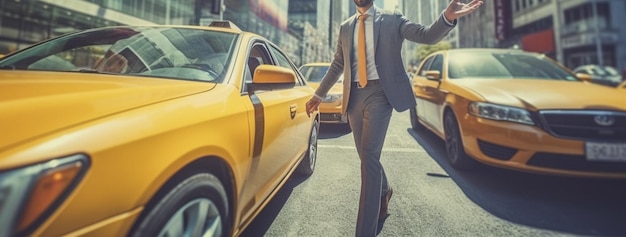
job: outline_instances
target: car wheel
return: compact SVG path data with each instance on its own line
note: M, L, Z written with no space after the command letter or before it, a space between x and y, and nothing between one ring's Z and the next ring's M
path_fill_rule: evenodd
M310 134L308 148L306 154L304 158L301 162L298 168L298 173L305 176L308 176L312 174L314 170L317 157L317 150L319 126L319 121L315 120L312 127Z
M476 168L477 162L471 158L465 153L460 131L456 118L452 112L446 112L444 119L445 145L448 158L452 166L457 169L468 170Z
M423 129L424 128L422 124L419 122L417 114L417 107L415 106L416 107L411 107L409 111L410 113L410 119L411 125L413 130L418 131Z
M194 236L226 236L229 230L227 224L229 219L227 211L228 209L228 203L224 187L216 177L210 174L203 173L194 175L186 179L171 190L157 202L155 206L144 216L132 235L134 237L139 237Z

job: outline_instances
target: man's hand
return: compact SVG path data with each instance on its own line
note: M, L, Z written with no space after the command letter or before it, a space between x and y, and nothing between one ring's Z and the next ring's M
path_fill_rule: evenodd
M316 96L313 96L306 104L306 111L308 116L309 116L317 110L318 110L318 107L321 102L321 99Z
M473 0L470 2L466 4L467 3L462 3L461 0L451 0L448 6L445 10L444 12L444 16L449 22L453 22L456 19L466 15L474 11L480 7L483 3L483 1L481 0Z

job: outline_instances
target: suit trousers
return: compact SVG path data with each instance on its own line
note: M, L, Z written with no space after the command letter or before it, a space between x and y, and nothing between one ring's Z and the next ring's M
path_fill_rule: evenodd
M380 162L380 158L383 145L393 109L386 97L382 87L378 81L369 81L366 87L362 88L358 88L352 83L353 86L350 91L349 104L347 110L348 119L354 138L357 151L361 161L361 185L359 205L356 229L356 237L369 236L376 236L382 194L387 192L389 186L387 180L384 170Z

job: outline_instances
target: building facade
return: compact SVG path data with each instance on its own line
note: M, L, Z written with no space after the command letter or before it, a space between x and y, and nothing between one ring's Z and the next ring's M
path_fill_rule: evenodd
M241 29L257 33L276 43L288 53L295 62L300 58L301 36L290 34L287 25L289 0L223 0L223 8L217 5L218 0L0 0L0 54L6 54L33 44L40 41L78 30L97 27L121 25L149 25L164 24L205 25L214 20L222 19L231 21L238 25Z
M331 60L332 56L331 49L333 29L333 13L337 4L332 3L340 0L290 0L289 5L289 32L296 36L300 37L300 59L297 64L303 64L315 62L327 62Z
M418 1L414 3L413 0L397 0L398 4L397 10L403 13L406 18L413 22L428 26L434 22L442 13L449 3L449 0L440 0ZM420 46L420 44L408 41L403 42L403 59L407 68L419 64L419 60L417 51ZM455 27L442 41L447 41L454 47L459 47L459 27Z
M626 68L626 12L626 1L606 0L487 0L481 10L466 17L459 22L460 38L459 47L483 47L516 48L546 54L569 68L574 68L581 65L592 64L611 66L620 69Z

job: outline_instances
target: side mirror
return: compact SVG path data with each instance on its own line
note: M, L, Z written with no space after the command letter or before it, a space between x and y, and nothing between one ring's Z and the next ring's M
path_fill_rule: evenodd
M292 88L295 86L296 80L295 72L287 68L271 65L260 65L255 69L252 81L253 82L248 85L249 91L283 89Z
M426 79L431 80L437 81L441 79L441 72L437 70L429 70L424 72Z
M589 82L594 78L590 75L585 73L575 73L576 77L584 81Z

